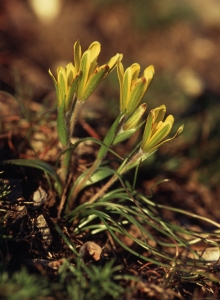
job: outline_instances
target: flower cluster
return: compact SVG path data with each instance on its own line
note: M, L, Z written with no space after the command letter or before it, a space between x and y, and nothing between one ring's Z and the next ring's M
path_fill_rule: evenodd
M87 100L104 78L116 67L118 76L120 91L120 111L119 115L109 130L100 149L95 162L78 185L75 191L76 194L83 188L86 182L98 168L106 153L112 146L129 138L145 123L142 118L147 108L147 104L141 102L151 83L155 73L153 65L146 67L140 77L140 65L136 63L129 66L125 71L122 62L123 55L118 53L110 59L108 63L99 66L97 60L101 50L101 45L98 41L93 42L84 53L78 40L74 45L73 50L74 61L65 67L58 67L57 72L57 80L49 69L49 73L53 79L56 91L58 113L57 122L58 136L65 150L70 147L70 141L78 113L82 103ZM164 119L166 110L165 104L151 110L148 115L141 143L138 149L124 161L118 171L119 175L144 160L163 144L179 136L183 129L183 125L178 129L175 135L171 138L167 138L174 124L174 118L171 114ZM63 170L65 170L63 177L64 182L69 169L70 156L67 151L64 163Z
M166 112L166 108L165 105L161 105L161 106L154 109L150 111L150 112L147 119L145 128L141 145L141 148L143 152L148 153L152 152L160 147L162 144L175 138L181 134L183 130L183 125L178 129L176 133L172 138L166 139L165 139L170 132L173 126L174 122L174 117L171 115L167 116L167 118L163 121Z
M74 64L70 63L64 68L60 66L57 69L57 78L56 80L50 69L49 72L54 82L56 90L57 99L57 103L58 109L64 103L65 108L65 112L69 111L72 103L74 94L78 100L83 101L87 100L100 83L108 74L112 70L116 67L117 61L122 60L122 54L117 54L110 59L108 63L98 67L97 59L101 50L101 46L99 42L93 42L86 51L82 54L81 44L78 40L74 45Z

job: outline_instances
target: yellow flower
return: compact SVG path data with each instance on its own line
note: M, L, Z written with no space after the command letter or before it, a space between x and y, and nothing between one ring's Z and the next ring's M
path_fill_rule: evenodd
M140 102L147 90L153 78L154 74L154 67L151 65L144 70L142 77L138 78L140 71L140 65L136 63L127 68L124 73L124 68L122 63L118 60L117 67L117 71L119 80L120 88L120 111L128 115L132 114Z
M161 105L161 106L154 109L150 111L150 112L147 119L145 128L141 145L141 150L145 153L149 153L155 150L163 144L177 137L182 133L184 125L180 126L175 135L171 138L165 139L170 132L173 126L174 120L174 116L170 115L163 121L165 115L166 109L165 105Z
M57 101L57 105L58 109L60 108L63 103L64 105L64 112L66 112L70 109L72 102L73 96L76 89L79 78L80 72L78 72L72 63L70 63L65 67L67 68L64 68L60 66L57 68L57 81L55 78L50 69L49 68L49 73L53 80L56 89Z
M92 93L98 85L108 74L112 70L113 70L117 63L117 61L122 59L122 54L117 54L113 57L112 57L108 63L103 65L99 67L97 61L97 59L101 50L101 46L99 42L96 41L91 44L88 49L82 54L81 44L78 40L74 45L74 59L75 67L77 71L83 73L79 81L77 89L77 96L78 100L85 101Z

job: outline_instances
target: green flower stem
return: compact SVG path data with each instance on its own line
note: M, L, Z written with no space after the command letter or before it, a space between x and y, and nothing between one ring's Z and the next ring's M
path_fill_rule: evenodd
M71 139L74 129L77 117L84 101L78 100L76 100L75 104L70 111L71 112L66 113L66 123L67 121L66 127L68 131L68 142L67 146L62 150L64 150L70 147L71 145ZM66 181L69 174L70 167L71 163L72 151L71 152L70 150L65 153L64 158L61 163L61 171L60 175L61 179L64 187Z
M63 190L67 179L67 177L69 173L70 168L70 164L72 153L72 151L67 151L64 155L63 161L62 159L61 161L61 165L60 178L63 186Z
M118 169L117 172L118 175L113 175L109 181L90 199L88 203L92 203L104 195L107 190L111 187L114 182L118 180L119 176L123 174L130 169L136 166L141 160L143 156L143 152L141 150L136 153L129 159L124 161Z
M102 160L98 159L96 159L93 164L90 168L91 169L88 169L84 177L79 183L74 190L74 194L71 200L74 201L76 198L78 194L83 188L87 181L93 174L97 169L101 163Z
M79 100L77 98L76 102L73 112L71 115L70 119L69 130L69 143L70 143L72 135L73 135L74 129L76 122L76 120L80 111L81 108L84 102L85 101Z

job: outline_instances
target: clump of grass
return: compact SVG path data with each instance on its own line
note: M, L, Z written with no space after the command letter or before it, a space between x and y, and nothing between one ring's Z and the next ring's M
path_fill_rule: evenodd
M89 265L91 266L82 265L79 259L75 266L64 260L58 272L57 280L53 282L49 282L48 278L44 276L38 276L30 273L24 268L14 273L10 277L9 273L2 268L0 275L0 298L15 300L20 299L58 299L77 299L81 300L86 299L120 299L119 297L125 296L132 290L125 286L118 284L123 281L128 282L132 280L136 281L135 277L126 275L120 274L121 266L114 266L114 261L112 260L101 266Z

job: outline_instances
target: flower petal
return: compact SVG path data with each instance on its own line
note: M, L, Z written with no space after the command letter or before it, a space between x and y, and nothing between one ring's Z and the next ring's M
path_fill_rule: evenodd
M151 110L147 118L147 119L144 132L143 135L142 141L141 144L141 149L145 152L146 152L145 149L146 149L151 137L152 133L152 128L154 123L155 115L155 110Z
M80 73L77 73L77 74L72 81L69 86L68 91L68 95L67 93L65 104L66 102L65 109L67 112L70 109L72 102L75 91L76 91L78 82L80 78Z
M150 150L153 151L155 150L165 143L174 139L181 135L182 131L183 133L184 125L181 125L178 129L174 136L165 140L158 144Z
M81 41L77 40L74 45L74 60L75 66L77 73L80 69L80 63L82 55L82 51L81 47L80 42Z
M164 105L162 105L154 109L155 113L155 122L160 123L158 122L163 121L166 111L166 106Z
M149 66L144 70L143 75L147 80L148 84L148 88L154 76L155 72L154 66L152 65Z
M137 74L138 76L140 70L140 66L136 63L126 69L126 70L123 77L122 92L121 111L121 112L126 110L128 107L129 102L130 98L130 94L133 82L137 77Z
M83 100L83 94L87 83L88 77L89 72L91 63L91 52L92 51L88 50L84 52L82 57L80 66L80 70L82 73L81 78L78 85L77 95L79 99L79 100Z
M124 68L122 63L120 63L122 62L118 60L117 63L117 72L119 81L120 91L120 109L121 113L123 111L122 96L123 79L124 75Z
M67 92L67 81L65 69L62 67L58 67L57 72L57 78L59 94L58 101L58 107L62 106L61 105L65 100L65 99Z
M152 151L154 149L158 148L163 140L170 132L172 128L174 121L174 119L172 115L169 115L166 120L162 123L158 130L153 134L148 142L145 147L144 150L146 152Z
M80 99L83 100L85 100L89 98L89 96L90 96L101 81L106 75L109 71L109 69L108 65L103 65L95 70L95 71L90 77L87 82L85 88L84 86L83 94Z
M136 63L135 63L131 65L132 75L132 81L137 79L140 72L140 65Z
M72 63L68 63L70 64L67 64L66 68L66 72L67 80L68 85L70 85L73 80L76 76L76 70L73 64Z
M59 90L57 81L52 73L50 69L48 71L50 76L51 76L54 83L55 88L56 92L57 100L59 97Z
M132 114L140 102L146 91L147 87L147 83L145 78L143 77L139 79L137 79L135 84L130 93L130 96L127 104L126 111L127 114Z
M116 67L117 62L122 60L123 56L122 54L117 53L116 55L111 58L107 64L108 64L110 72L114 67Z
M97 60L99 53L100 55L101 48L101 44L98 42L97 41L93 42L89 47L88 50L90 50L91 51L90 56L90 66L88 74L88 77L92 76L91 75L95 70L98 65Z

